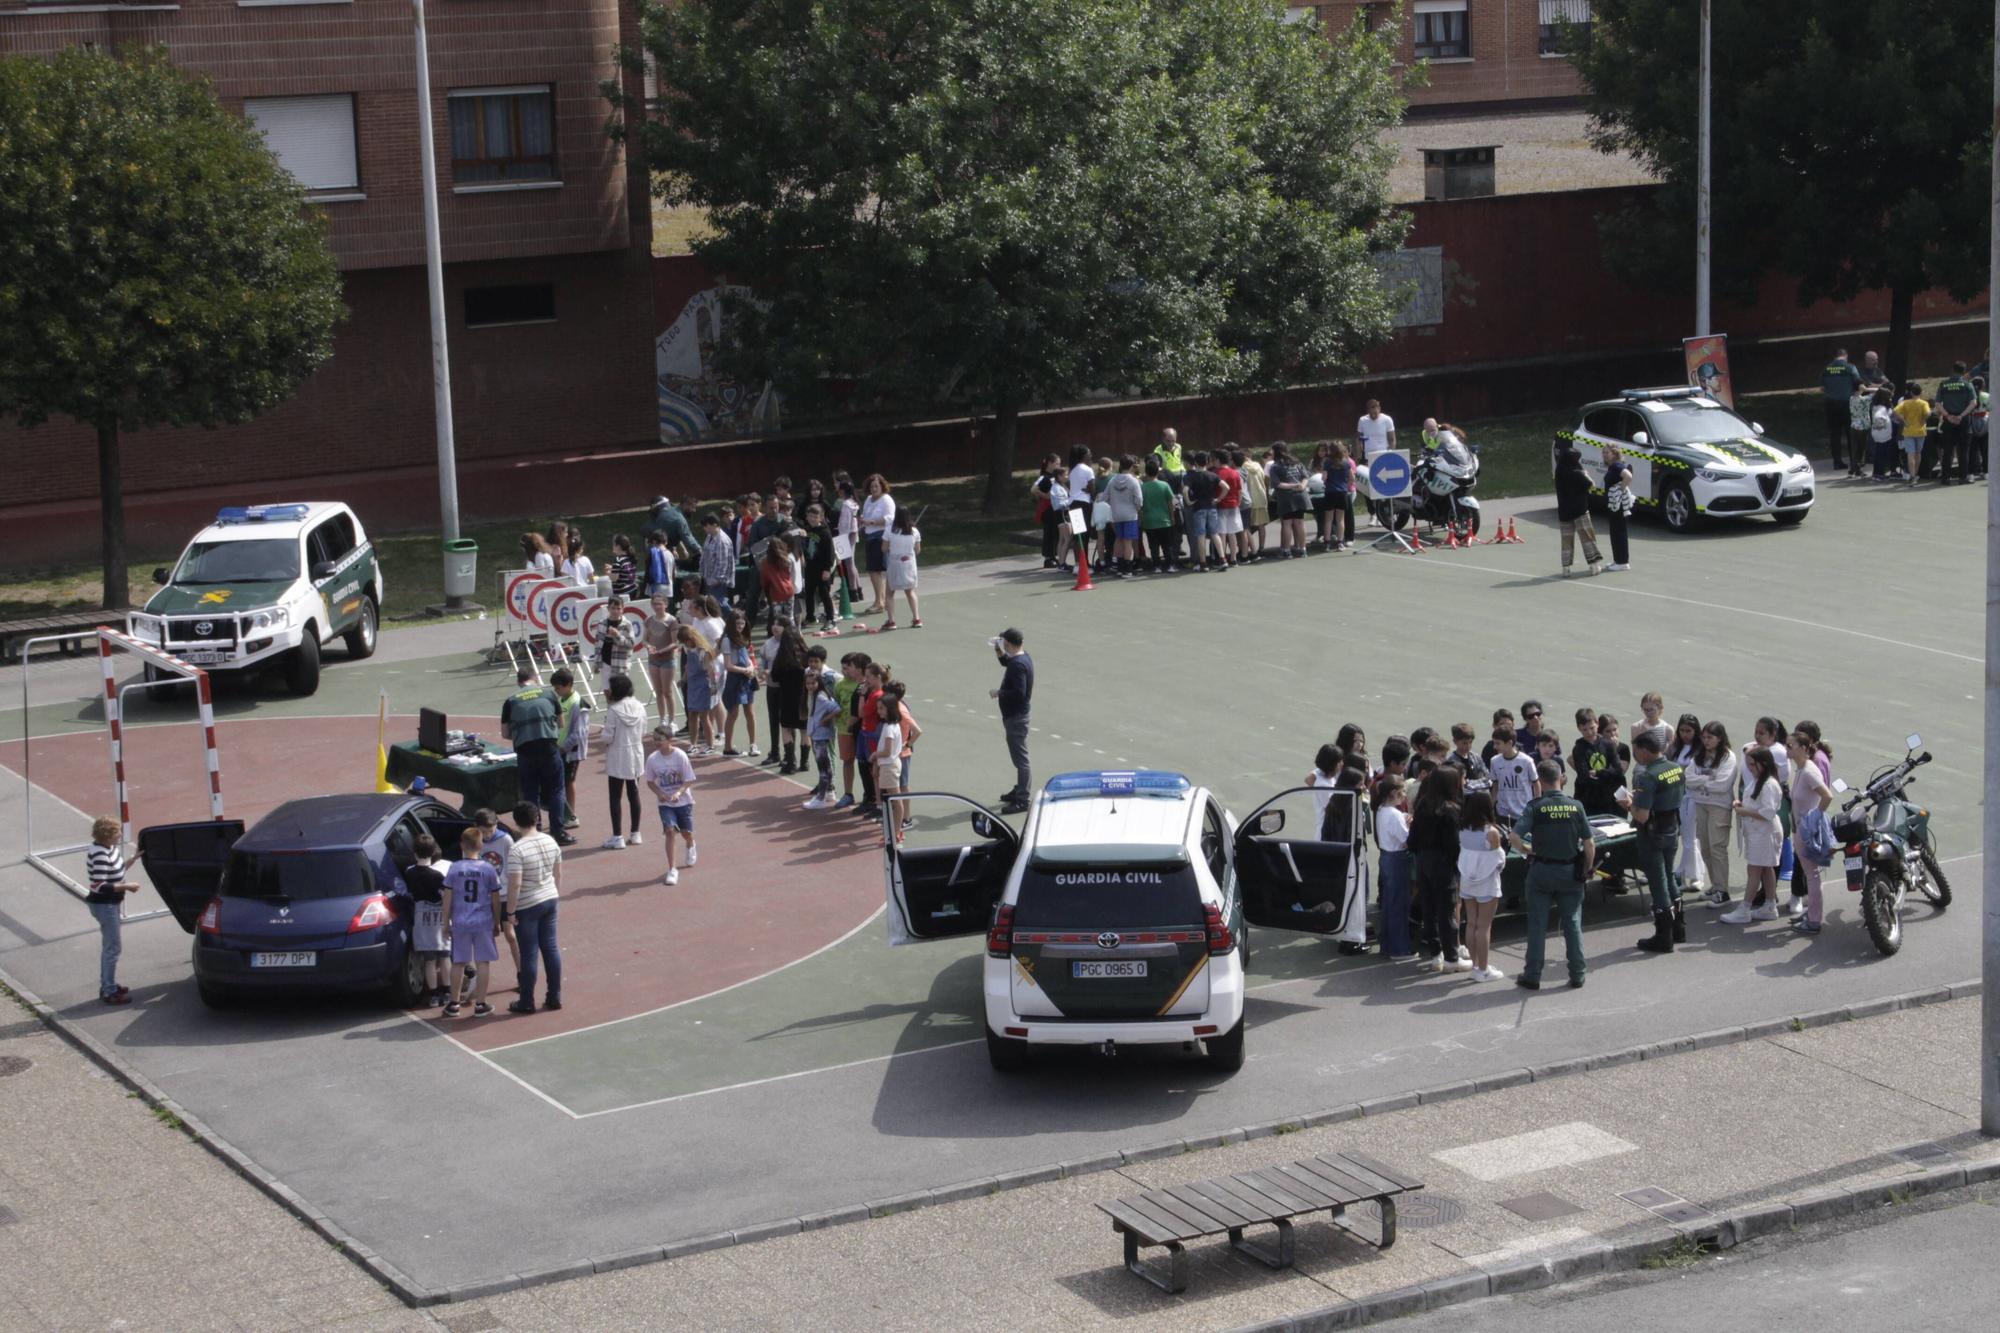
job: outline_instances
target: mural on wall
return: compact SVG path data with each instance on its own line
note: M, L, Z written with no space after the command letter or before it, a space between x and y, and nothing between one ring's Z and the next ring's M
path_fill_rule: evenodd
M780 395L768 381L759 387L717 375L714 353L721 337L725 297L747 298L749 288L714 286L689 296L676 319L656 339L656 371L660 439L664 443L686 443L717 436L766 434L781 429Z

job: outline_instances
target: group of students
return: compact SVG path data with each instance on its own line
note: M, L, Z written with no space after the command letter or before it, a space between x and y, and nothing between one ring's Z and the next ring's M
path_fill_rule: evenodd
M1681 898L1696 889L1727 925L1746 925L1788 917L1798 932L1818 934L1825 914L1820 875L1832 852L1823 828L1794 845L1793 832L1810 821L1829 820L1832 756L1815 721L1788 728L1771 716L1757 718L1750 743L1736 749L1723 722L1683 714L1669 725L1660 694L1648 692L1628 744L1616 716L1582 707L1575 712L1576 737L1566 748L1536 699L1495 713L1483 748L1469 723L1390 736L1373 767L1361 728L1349 723L1318 753L1308 786L1357 792L1377 848L1381 947L1391 961L1416 962L1427 972L1467 972L1478 982L1502 979L1490 960L1491 932L1509 847L1529 856L1528 959L1519 984L1538 990L1548 908L1556 908L1568 943L1571 985L1582 985L1581 888L1597 873L1591 816L1616 816L1637 825L1636 862L1652 896L1653 932L1637 943L1647 952L1669 953L1687 938ZM1732 833L1746 867L1740 902L1732 896ZM1330 804L1323 806L1322 837L1351 840ZM1342 953L1361 954L1368 947L1358 928L1339 945ZM1358 866L1362 839L1352 837Z
M1850 477L1902 481L1913 488L1925 474L1926 449L1935 454L1936 478L1942 485L1984 480L1987 473L1990 397L1985 363L1969 372L1965 362L1955 362L1950 373L1941 379L1932 400L1915 380L1906 380L1898 391L1881 369L1875 353L1867 352L1861 365L1850 362L1843 347L1824 368L1820 380L1826 415L1829 451L1834 465L1845 468Z

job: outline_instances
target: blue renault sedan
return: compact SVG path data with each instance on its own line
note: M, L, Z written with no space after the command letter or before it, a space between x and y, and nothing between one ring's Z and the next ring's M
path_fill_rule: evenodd
M282 804L246 831L242 821L218 821L146 827L139 834L139 859L176 920L193 936L192 967L199 994L213 1008L253 994L298 991L379 991L400 1008L416 1004L423 991L420 961L410 944L413 907L401 869L415 860L416 838L428 831L449 858L469 820L424 795L360 794L305 798Z

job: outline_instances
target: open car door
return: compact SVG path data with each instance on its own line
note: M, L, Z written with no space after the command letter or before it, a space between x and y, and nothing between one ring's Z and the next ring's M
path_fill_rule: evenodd
M1256 926L1333 935L1365 926L1365 921L1349 922L1348 913L1366 911L1365 900L1348 892L1354 854L1353 834L1363 816L1358 792L1299 787L1280 792L1263 803L1236 827L1234 852L1235 870L1245 918ZM1332 827L1326 831L1348 833L1346 839L1322 839L1313 796L1328 794ZM1288 824L1297 825L1286 837Z
M216 895L229 854L246 829L243 821L209 821L193 823L152 826L141 829L138 836L139 859L154 887L183 929L192 934L205 905Z
M921 822L900 847L890 840L885 847L886 903L890 944L899 945L984 933L990 924L993 908L1004 890L1020 849L1020 838L1001 816L966 798L948 793L914 793L893 797Z

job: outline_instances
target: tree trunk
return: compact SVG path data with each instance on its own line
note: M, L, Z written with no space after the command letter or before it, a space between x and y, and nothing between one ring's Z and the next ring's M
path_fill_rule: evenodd
M1000 515L1011 505L1017 503L1013 483L1015 453L1018 431L1019 407L1012 402L1003 398L994 413L988 447L988 477L982 512L989 516Z
M123 609L129 606L129 590L119 433L116 421L98 425L98 454L100 484L101 530L103 573L103 605L110 609Z
M1908 285L1892 285L1889 326L1885 362L1889 377L1899 392L1903 383L1910 377L1909 362L1910 343L1912 327L1914 290Z

